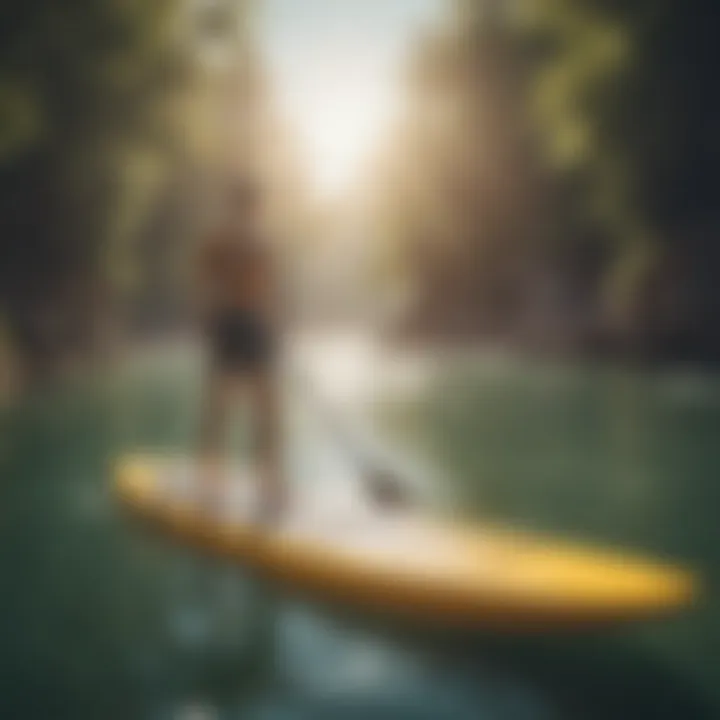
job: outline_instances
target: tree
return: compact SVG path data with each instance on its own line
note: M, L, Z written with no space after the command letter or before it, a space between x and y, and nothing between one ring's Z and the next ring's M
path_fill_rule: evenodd
M181 178L200 171L210 152L204 139L217 130L216 106L208 103L217 51L240 53L247 3L224 0L208 3L173 0L79 0L28 0L3 4L0 15L0 209L4 224L0 244L0 311L4 313L16 346L30 368L54 364L62 350L90 342L116 291L138 281L143 226L147 218L160 231L153 208L157 198L167 197L169 186L188 186Z
M414 293L409 324L422 332L498 336L519 323L527 303L533 243L544 232L542 216L543 177L535 157L532 127L527 123L524 61L507 29L504 13L493 3L461 4L450 26L425 38L418 48L409 75L405 117L394 140L381 182L382 213L386 219L387 237L395 263L407 271Z
M601 309L613 329L644 348L664 353L718 354L720 338L713 319L718 303L715 279L720 266L716 240L719 217L711 182L720 153L716 128L720 113L720 101L712 90L720 51L716 41L720 18L709 0L608 2L597 0L539 0L522 4L516 30L536 50L535 105L550 160L560 175L573 179L582 189L576 205L586 224L602 231L607 261Z

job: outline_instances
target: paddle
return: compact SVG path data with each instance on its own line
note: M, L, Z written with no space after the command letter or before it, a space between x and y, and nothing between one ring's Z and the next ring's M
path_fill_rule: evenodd
M418 502L411 489L411 483L385 461L381 460L372 450L362 446L349 424L336 407L320 394L307 376L298 377L299 382L319 417L338 442L345 453L359 470L365 489L374 503L389 508L406 508L416 506Z

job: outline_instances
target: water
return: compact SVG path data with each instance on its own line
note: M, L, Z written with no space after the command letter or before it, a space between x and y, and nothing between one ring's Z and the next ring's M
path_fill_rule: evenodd
M435 634L424 629L404 628L302 602L222 563L206 560L145 531L120 512L108 490L112 460L127 447L184 448L193 437L197 400L194 365L176 355L138 362L109 378L89 378L68 387L38 393L1 417L0 568L0 718L36 720L213 720L221 718L479 718L517 720L551 718L720 718L720 610L714 604L720 549L716 518L720 500L720 381L690 372L643 374L627 370L570 366L550 367L508 361L475 359L445 366L425 384L406 383L402 393L385 392L375 407L388 437L432 468L439 509L509 520L525 526L640 549L690 562L706 575L706 600L691 614L663 623L593 636L528 640ZM297 470L311 481L313 458L324 454L322 435L302 425L295 441L304 449Z

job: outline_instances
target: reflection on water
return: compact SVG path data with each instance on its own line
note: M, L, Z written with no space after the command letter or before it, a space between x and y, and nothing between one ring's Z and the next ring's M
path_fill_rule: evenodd
M339 609L306 605L235 568L197 556L135 526L113 503L107 484L111 460L127 446L183 448L193 436L196 401L188 358L162 359L135 366L111 379L32 398L2 417L0 543L4 585L0 598L0 718L212 720L230 718L510 718L711 718L719 711L720 612L709 602L687 617L614 635L526 641L487 637L445 636L341 613ZM688 374L649 376L623 371L571 367L558 369L466 360L394 395L386 389L379 405L388 435L436 467L448 503L469 512L498 516L539 528L632 546L689 560L702 568L713 592L719 550L715 520L720 494L715 476L720 450L715 439L720 428L720 382ZM294 429L298 471L305 483L334 463L320 429L301 423Z

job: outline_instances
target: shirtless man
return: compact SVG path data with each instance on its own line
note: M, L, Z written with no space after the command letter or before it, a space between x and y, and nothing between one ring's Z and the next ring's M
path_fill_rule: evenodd
M262 204L259 188L250 180L238 179L231 183L227 194L223 220L202 244L198 260L200 305L211 354L205 392L200 441L204 496L215 504L223 477L224 437L227 430L228 413L238 391L247 396L252 408L253 450L260 483L260 512L263 517L276 516L284 505L285 491L281 470L280 421L276 375L278 285L273 249L263 227Z

